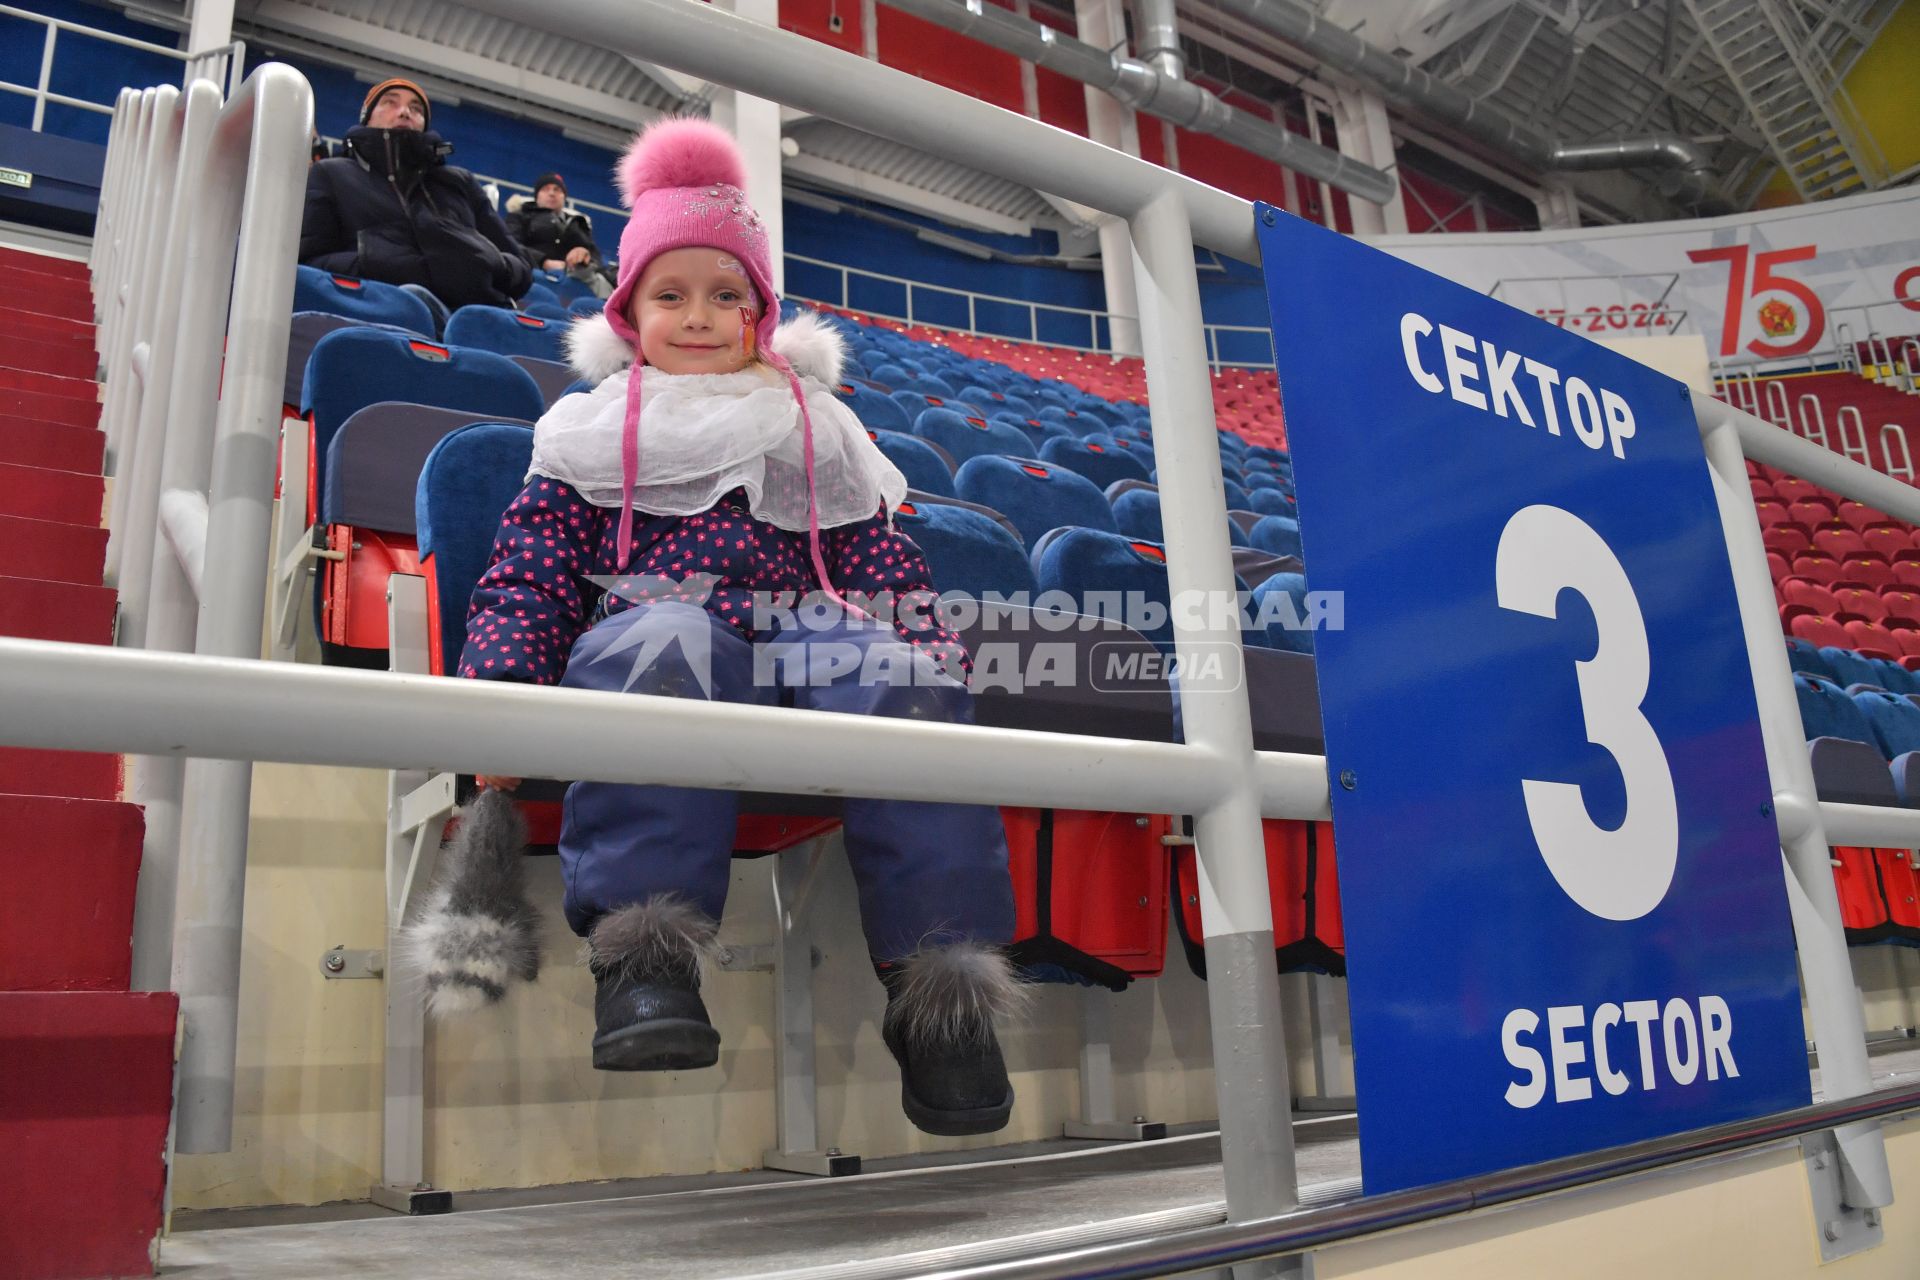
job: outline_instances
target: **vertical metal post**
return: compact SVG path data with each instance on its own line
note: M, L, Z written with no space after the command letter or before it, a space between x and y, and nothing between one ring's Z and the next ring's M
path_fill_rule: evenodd
M451 1207L451 1194L430 1187L424 1168L426 985L407 948L399 945L400 931L408 916L414 887L430 882L448 809L409 814L403 801L431 779L426 770L401 770L388 773L386 820L386 964L383 979L384 1000L382 1141L380 1179L369 1189L372 1202L402 1213L443 1213ZM396 574L389 579L387 594L391 672L424 676L430 668L425 582L418 575ZM451 805L451 779L445 795Z
M160 268L158 246L165 231L164 218L143 217L127 233L128 254L122 273L122 300L113 334L113 345L103 366L106 392L100 416L116 482L109 527L117 529L124 506L124 485L137 446L137 381L132 372L131 357L138 344L146 341L152 322L152 290ZM168 85L150 91L153 95L143 133L141 169L133 195L144 207L161 182L171 185L172 158L166 143L180 91ZM105 582L111 586L117 581L117 547L110 538L105 565Z
M180 428L165 432L155 490L207 491L212 455L211 423L219 361L208 353L219 352L226 309L217 290L195 286L197 272L208 265L194 255L192 229L199 220L206 191L203 180L207 150L221 95L208 83L189 87L181 144L182 166L176 201L176 236L168 241L179 260L178 305L170 310L171 359L157 365L145 405ZM171 974L184 761L174 757L135 757L129 765L129 798L145 811L145 830L134 917L132 985L136 990L167 990ZM197 596L165 539L149 540L143 647L173 652L193 651L199 606Z
M312 114L311 89L297 71L272 62L256 69L216 124L206 182L220 229L238 228L227 346L215 433L203 599L195 652L210 656L257 658L263 618L275 455ZM175 1145L185 1153L230 1149L251 770L249 762L193 760L187 767L184 795L173 988L179 993L185 1028L180 1060Z
M819 839L803 847L773 856L771 874L775 909L773 959L776 1130L778 1143L762 1155L765 1168L824 1176L840 1176L860 1172L860 1158L835 1149L821 1150L818 1137L817 1070L813 1000L813 931L806 903L809 882L824 850Z
M135 438L142 442L133 454L132 464L116 481L115 505L119 513L109 535L119 566L119 645L144 648L163 459L171 426L206 432L210 424L171 418L169 412L189 230L200 201L198 185L213 121L221 106L221 93L213 83L197 79L183 92L164 136L158 180L146 207L166 227L158 245L161 258L154 283L148 372L142 389Z
M117 97L111 120L109 138L103 170L101 196L96 211L95 232L89 251L89 263L94 306L93 311L96 327L101 322L112 255L111 246L122 178L130 148L129 133L138 100L138 92L130 88L122 88Z
M58 32L57 26L49 22L46 29L30 131L42 132L46 103Z
M1739 439L1725 404L1695 392L1692 401L1714 477L1751 666L1782 844L1798 954L1826 1095L1830 1101L1863 1095L1873 1088L1866 1052L1864 1020L1849 961L1824 828L1786 652L1781 644L1773 590ZM1859 1209L1882 1207L1892 1202L1891 1178L1877 1120L1836 1129L1850 1206Z
M1129 220L1155 452L1159 462L1169 578L1173 600L1205 600L1205 610L1173 610L1183 726L1187 743L1216 752L1234 779L1223 799L1196 814L1195 838L1209 978L1208 991L1229 1221L1283 1214L1297 1205L1288 1066L1281 1023L1271 910L1252 761L1253 748L1237 607L1216 609L1235 599L1223 485L1189 216L1176 194L1164 192L1154 197ZM1222 661L1211 671L1201 655Z
M145 186L150 122L159 91L151 88L138 92L131 119L125 133L127 156L121 182L120 216L115 219L109 267L103 278L104 292L97 300L96 348L100 358L101 375L109 395L115 391L114 380L120 367L120 340L126 325L130 286L130 263L137 234L138 219L131 214L131 206L136 205ZM114 443L110 433L107 442L108 470L112 471ZM101 430L108 431L111 425L103 404Z
M1112 994L1103 988L1088 987L1079 992L1082 1038L1079 1060L1080 1118L1065 1121L1064 1136L1071 1139L1084 1139L1132 1141L1158 1139L1166 1136L1166 1125L1137 1116L1126 1122L1118 1120L1114 1095L1111 1046L1111 1016Z

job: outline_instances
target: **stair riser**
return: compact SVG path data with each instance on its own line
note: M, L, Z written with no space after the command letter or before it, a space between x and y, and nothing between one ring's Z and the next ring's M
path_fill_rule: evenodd
M11 368L28 369L64 378L91 380L96 372L97 357L90 343L42 342L16 336L0 338L0 363Z
M0 307L19 310L34 314L89 321L93 320L93 303L87 288L78 282L28 273L18 273L10 275L0 275Z
M14 577L0 577L0 637L88 644L107 644L111 642L117 593L103 586Z
M35 368L23 368L10 354L0 362L0 394L12 391L40 394L84 402L97 403L99 399L99 385L89 377L59 375Z
M0 745L0 794L34 795L106 800L118 800L122 784L122 757L96 753L49 751Z
M68 396L6 388L0 388L0 419L15 417L78 427L94 428L99 425L100 407L99 402Z
M130 979L132 923L143 836L142 812L131 804L62 798L0 795L0 820L9 835L0 846L0 880L8 890L0 899L0 991L126 990Z
M89 278L88 264L82 261L54 257L25 250L10 248L0 248L0 266L11 270L28 271L60 277L68 280L86 282Z
M107 534L104 529L0 516L0 577L32 577L49 581L98 586L102 581Z
M90 320L71 320L0 309L0 338L26 340L91 351L96 349L94 327Z
M90 475L100 474L104 456L105 436L96 429L20 420L0 420L0 464L41 468Z
M0 464L0 514L88 526L101 524L104 482L100 476Z
M11 1280L67 1280L152 1275L154 1248L163 1217L178 1001L172 993L0 993L0 1061L6 1064L7 1086L0 1094L0 1206L0 1267Z

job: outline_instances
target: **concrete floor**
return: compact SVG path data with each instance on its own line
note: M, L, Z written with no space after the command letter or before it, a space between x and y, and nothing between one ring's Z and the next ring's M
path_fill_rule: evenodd
M453 1215L407 1219L362 1205L181 1215L161 1251L161 1275L199 1280L300 1280L349 1275L367 1280L417 1280L511 1274L518 1280L607 1277L833 1276L874 1280L934 1270L963 1249L976 1261L983 1245L1005 1256L1049 1246L1138 1237L1222 1220L1218 1134L1204 1131L1141 1144L1038 1143L971 1158L873 1162L858 1177L828 1180L757 1174L461 1195ZM1357 1194L1358 1149L1352 1116L1314 1117L1296 1121L1301 1185L1310 1204Z

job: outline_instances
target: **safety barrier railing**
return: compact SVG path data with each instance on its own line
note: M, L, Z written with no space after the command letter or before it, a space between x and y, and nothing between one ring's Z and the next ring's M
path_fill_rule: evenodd
M226 105L212 80L121 93L112 130L93 263L106 388L102 414L114 483L108 573L119 594L118 643L128 649L240 657L259 654L274 468L312 107L311 89L297 71L271 62L256 69ZM160 752L130 762L128 797L145 808L145 841L136 914L133 979L137 988L179 991L186 1031L181 1050L177 1143L182 1151L224 1150L230 1141L241 901L249 815L250 759L218 753L191 761Z
M9 6L0 5L0 17L29 21L45 27L37 84L30 86L0 80L0 91L31 97L34 102L31 130L42 131L46 106L50 103L101 114L114 114L116 106L55 93L50 88L59 37L63 32L173 59L183 62L183 83L205 78L223 86L226 94L234 92L244 76L246 45L238 40L208 50L189 52Z
M1104 311L1041 302L933 284L790 252L782 254L786 262L833 273L838 283L831 296L789 288L788 298L912 324L922 324L971 336L1027 342L1092 354L1112 355L1112 322L1133 319ZM1216 371L1226 368L1272 369L1270 334L1265 327L1207 323L1203 325L1209 366ZM1039 334L1042 313L1066 315L1072 325L1086 325L1087 342L1069 341ZM1026 336L980 327L982 309L1001 309L1009 314L1025 314ZM916 294L929 294L965 301L966 320L960 324L957 313L928 316L925 303L916 307ZM897 293L903 305L894 309L884 300L876 304L869 295L854 301L853 286L855 279L875 282ZM1245 346L1256 337L1264 353L1257 359L1229 357L1224 335L1240 335L1234 345Z
M116 455L126 475L158 476L165 537L153 544L142 651L0 639L0 738L13 745L146 755L135 798L179 796L179 864L170 971L186 1021L177 1134L180 1150L223 1150L230 1131L249 761L264 761L709 787L751 782L765 791L1194 814L1225 1194L1231 1225L1271 1219L1299 1203L1261 818L1327 819L1326 760L1254 749L1237 619L1174 611L1184 743L1153 743L654 698L638 716L631 696L259 662L273 460L311 100L304 80L269 64L213 119L202 171L183 181L178 162L195 154L196 92L122 94L110 164L110 215L150 200L174 154L172 236L191 199L184 289L166 413L122 423ZM1228 599L1234 590L1194 245L1259 261L1250 204L1139 160L838 50L687 0L578 0L542 16L552 33L624 52L851 126L1124 218L1131 236L1172 592ZM1806 997L1828 1098L1840 1102L1871 1091L1864 1030L1828 859L1829 843L1920 847L1920 811L1822 802L1815 789L1744 464L1752 457L1919 524L1920 492L1701 393L1692 404L1713 476L1752 669ZM1885 1152L1869 1112L1827 1111L1854 1208L1891 1203ZM141 267L121 235L95 265L105 289ZM167 275L136 274L128 311L136 316ZM525 18L513 0L472 0L479 10ZM193 497L210 493L203 537ZM134 378L115 363L108 389Z

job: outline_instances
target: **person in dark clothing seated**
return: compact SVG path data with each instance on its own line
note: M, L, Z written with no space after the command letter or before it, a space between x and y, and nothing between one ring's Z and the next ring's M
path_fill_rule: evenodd
M593 238L591 221L584 212L566 207L567 194L563 177L553 172L537 178L532 197L515 195L508 202L507 227L533 268L566 273L594 287L597 294L605 298L611 291L611 284L601 273L603 258Z
M445 162L453 147L430 129L430 103L418 84L392 78L375 85L363 104L360 125L346 133L340 157L318 161L309 168L299 261L326 271L396 284L431 297L435 312L475 303L509 306L532 284L532 270L473 175Z

